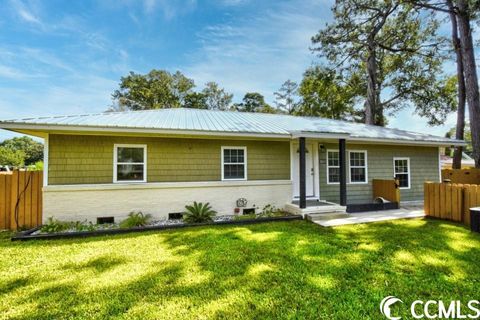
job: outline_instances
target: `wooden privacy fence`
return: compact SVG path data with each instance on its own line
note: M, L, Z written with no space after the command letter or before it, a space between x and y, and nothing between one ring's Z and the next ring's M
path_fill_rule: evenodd
M394 202L400 203L400 193L398 181L393 179L387 180L377 179L373 179L372 181L373 195L374 199L378 197L382 197L389 201Z
M443 169L441 173L442 175L442 181L448 179L451 183L466 184L480 184L480 169L472 168L468 169Z
M8 173L6 172L0 172L0 229L7 229L16 230L20 228L32 228L42 224L42 198L43 172L39 171L20 171L16 170Z
M470 208L480 206L480 185L461 184L449 183L440 183L426 182L424 185L424 210L426 215L432 217L460 222L470 225Z

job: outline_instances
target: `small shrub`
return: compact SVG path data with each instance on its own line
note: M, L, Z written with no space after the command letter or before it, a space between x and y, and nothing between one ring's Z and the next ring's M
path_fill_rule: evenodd
M43 224L41 228L40 229L41 232L50 233L61 232L70 229L71 225L71 224L67 222L63 222L53 218L54 217L50 217L47 219L47 223Z
M271 217L276 216L276 214L280 211L276 207L270 204L266 204L262 210L262 211L259 215L259 216L266 217Z
M93 231L97 230L97 226L91 222L87 222L86 220L82 222L78 221L72 223L71 227L76 231Z
M129 228L133 227L144 226L148 224L151 218L151 214L144 214L140 211L136 212L130 212L127 218L120 223L120 227L123 228Z
M217 212L212 209L209 203L198 203L194 201L193 205L189 205L185 206L186 210L183 217L184 221L188 223L196 223L211 222L213 216L215 216Z

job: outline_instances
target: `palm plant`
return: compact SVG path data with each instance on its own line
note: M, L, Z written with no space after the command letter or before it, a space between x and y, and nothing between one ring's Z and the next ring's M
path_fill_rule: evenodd
M143 226L147 225L151 218L151 214L144 214L140 211L136 212L130 212L127 218L120 223L120 227L125 228L129 228L134 227Z
M209 203L198 203L194 201L193 205L189 205L185 206L186 210L183 217L184 221L188 223L196 223L211 222L213 216L215 216L217 212L212 209Z

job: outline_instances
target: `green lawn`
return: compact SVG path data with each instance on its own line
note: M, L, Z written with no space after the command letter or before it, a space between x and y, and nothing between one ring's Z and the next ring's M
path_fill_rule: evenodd
M181 230L66 240L18 242L10 242L5 232L0 240L0 318L27 319L102 319L109 318L128 319L243 318L380 319L379 303L386 295L393 295L408 303L418 299L468 300L480 297L480 236L472 233L460 225L437 221L417 219L331 228L327 229L304 221L280 222L241 226L198 227Z

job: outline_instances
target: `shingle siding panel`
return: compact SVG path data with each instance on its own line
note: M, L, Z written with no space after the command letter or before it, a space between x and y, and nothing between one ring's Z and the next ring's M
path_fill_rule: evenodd
M252 141L208 139L153 138L101 136L59 135L50 135L49 144L49 184L70 184L113 183L113 152L114 144L147 144L147 182L205 181L217 181L221 179L221 146L246 146L248 159L248 180L277 180L290 179L289 143L277 141Z
M371 179L393 179L394 174L393 163L393 157L410 157L410 167L411 189L401 189L401 199L406 201L423 199L423 183L428 180L438 181L439 177L438 164L438 148L434 147L379 145L368 144L364 145L352 144L347 144L347 150L367 150L368 174L369 184L347 184L347 193L348 203L364 203L371 202L373 199ZM319 153L320 169L320 194L322 199L339 203L339 185L328 185L326 182L326 151ZM336 149L339 147L334 144L324 144L326 149ZM347 162L347 177L349 174L349 167Z

